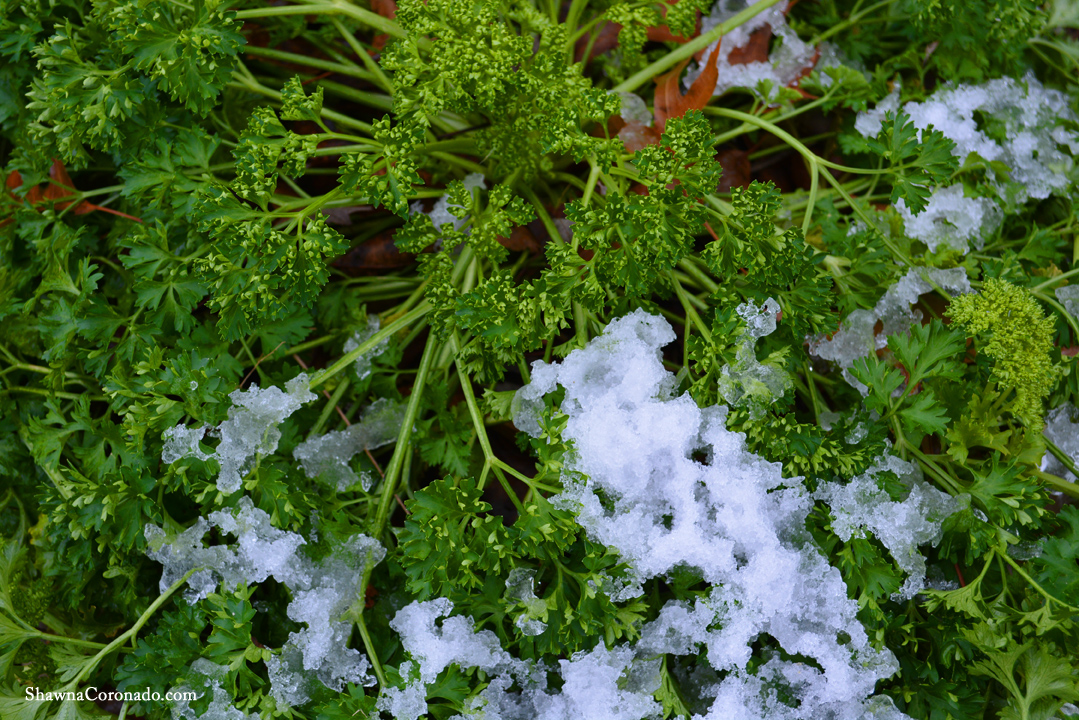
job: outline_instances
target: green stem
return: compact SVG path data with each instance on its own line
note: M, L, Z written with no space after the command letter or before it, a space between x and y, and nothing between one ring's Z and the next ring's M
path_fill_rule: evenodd
M936 462L926 455L904 438L902 438L901 443L909 452L917 458L925 469L943 485L945 490L953 496L961 494L962 490L953 480L940 469Z
M1079 486L1066 480L1040 470L1035 469L1030 471L1034 476L1053 486L1053 489L1075 498L1079 499Z
M311 429L307 437L310 439L320 434L333 410L337 406L350 384L348 375L345 376L335 389L322 410L315 424Z
M1065 467L1068 470L1079 478L1079 471L1076 467L1072 458L1068 455L1058 446L1053 441L1048 438L1043 436L1042 438L1051 454L1059 460Z
M281 102L282 97L281 92L269 88L261 84L252 76L236 71L233 75L233 81L226 86L248 90ZM320 116L334 121L339 124L347 127L351 127L369 134L373 134L373 130L370 124L354 119L347 115L323 108Z
M324 87L326 91L369 107L389 113L393 107L393 101L391 97L385 94L362 91L337 82L323 79L318 81L319 85Z
M712 339L710 328L705 325L690 301L689 297L673 273L668 273L671 282L674 287L676 294L686 313L688 318L697 328L706 341L710 343Z
M429 338L426 343L406 410L405 417L398 435L393 456L386 470L373 528L374 538L381 538L388 522L398 478L402 468L405 454L410 452L410 443L414 424L417 418L430 366L439 344L433 338ZM365 574L369 578L369 569ZM366 579L363 587L366 587Z
M342 24L338 18L334 17L331 22L365 66L370 74L374 76L374 82L388 92L392 89L391 82L382 69L371 57L350 31Z
M308 55L293 53L251 45L247 45L244 49L244 54L253 55L265 58L320 69L369 81L373 81L375 77L373 73L356 67L315 58Z
M399 38L407 37L407 32L395 22L364 8L345 2L333 2L327 3L315 2L308 4L267 7L242 10L235 13L236 20L245 20L266 17L290 15L332 15L339 14L348 16L380 32Z
M581 200L581 206L586 208L589 204L600 173L600 165L593 160L595 159L589 158L590 170Z
M190 570L158 597L136 621L134 625L103 648L84 665L79 672L67 685L66 689L73 689L92 671L103 658L115 650L120 648L130 639L136 637L138 632L161 606L200 568L195 568Z
M868 15L881 8L892 4L896 0L884 0L860 11L852 13L846 20L833 26L816 36L808 43L809 47L815 47L825 40L853 25L857 24L864 16Z
M366 652L372 663L373 669L380 687L384 688L388 687L388 683L363 616L362 612L356 614L354 619L359 629L360 633ZM366 585L361 589L361 593L366 591Z
M401 328L406 327L429 312L433 308L426 302L396 320L383 327L359 346L339 359L312 379L309 387L313 390L327 380L351 365L360 357L371 350L386 338L397 332Z
M1028 574L1024 571L1020 565L1006 553L999 550L995 550L996 554L1000 557L1007 563L1031 585L1036 591L1047 599L1073 611L1079 611L1079 607L1073 606L1051 595Z
M1079 324L1076 320L1055 298L1051 297L1040 291L1031 290L1031 294L1036 298L1048 304L1058 312L1073 331L1075 337L1079 339Z

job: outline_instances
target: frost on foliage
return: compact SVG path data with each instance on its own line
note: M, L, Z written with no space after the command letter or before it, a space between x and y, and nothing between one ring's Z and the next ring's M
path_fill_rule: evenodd
M272 693L282 706L299 705L308 699L307 689L315 679L338 691L348 682L367 685L369 665L366 656L347 646L352 624L342 618L356 598L362 597L360 586L366 563L378 564L386 553L378 542L361 534L337 545L332 555L316 564L299 551L305 540L297 534L274 528L267 513L254 507L250 498L242 497L236 510L215 511L170 541L162 529L149 523L143 530L149 545L147 555L164 566L160 586L162 593L190 570L200 569L188 579L187 601L198 602L224 582L226 588L242 584L260 583L271 577L291 590L293 599L286 609L289 618L307 627L291 634L281 653L268 663ZM211 526L236 538L235 544L203 547L203 538Z
M384 558L386 552L377 541L364 535L354 535L336 546L332 555L316 565L299 555L304 581L290 586L293 598L287 609L289 619L308 625L302 630L291 633L283 651L295 646L302 654L304 671L312 673L326 686L338 691L344 690L345 682L366 685L372 682L368 676L369 663L365 655L347 646L352 627L351 621L341 619L357 599L363 597L362 580L367 563L376 564Z
M191 663L190 672L207 677L211 701L204 713L198 714L190 707L190 701L183 699L174 701L171 709L173 720L258 720L259 716L257 713L248 714L241 711L234 706L228 693L222 686L227 674L227 668L204 658L200 658ZM174 696L184 698L186 693L195 692L188 684L170 690Z
M662 707L651 697L660 685L657 662L638 659L635 649L623 646L607 650L602 641L593 651L576 653L570 660L560 660L558 671L563 683L560 691L548 691L546 669L514 658L501 647L497 637L491 630L473 631L474 621L466 616L448 617L439 625L436 621L452 612L453 606L447 599L413 603L398 612L390 626L400 634L403 647L413 659L401 664L400 673L410 681L402 688L385 688L378 701L378 709L391 713L396 720L415 720L426 713L426 685L434 681L441 671L453 664L463 669L477 668L484 671L490 679L489 685L472 701L467 715L456 717L490 720L638 720L659 716Z
M450 196L447 194L440 197L429 212L423 211L421 202L417 201L412 204L411 208L412 212L425 212L430 218L435 228L439 229L446 224L450 224L456 229L460 229L468 218L459 218L451 212L450 208L454 207L458 208L462 206L450 205ZM478 188L486 189L485 177L480 173L473 173L466 176L462 182L466 190L471 191Z
M922 103L908 102L902 109L920 131L931 125L955 143L953 154L963 162L972 152L986 161L1006 165L1011 176L1003 179L991 172L986 179L997 195L997 199L965 198L961 183L935 190L925 211L914 217L901 199L895 207L905 221L908 236L924 241L931 251L944 244L965 252L970 241L979 249L987 236L999 226L1005 211L1032 199L1043 199L1067 190L1075 153L1079 153L1079 134L1065 128L1077 120L1064 93L1044 88L1031 73L1021 81L1011 78L996 79L979 86L962 85L941 90ZM867 138L878 135L886 112L899 110L898 93L894 93L858 117L854 128ZM980 115L997 125L992 136L977 124Z
M293 456L301 465L308 478L318 478L341 492L359 484L365 492L370 490L375 480L368 471L358 475L350 465L352 458L366 450L373 450L395 441L404 420L406 405L381 397L371 404L358 422L341 431L334 431L308 439L294 449Z
M202 460L215 459L220 468L216 486L223 494L231 494L239 490L250 462L256 455L268 455L276 450L281 434L277 426L303 405L316 397L309 389L309 379L304 373L287 382L285 392L276 387L262 389L253 384L247 391L237 390L228 395L233 405L228 409L228 418L218 426L209 430L209 435L221 438L214 452L208 455L199 448L198 443L206 429L194 430L181 425L165 430L166 441L162 453L162 462L173 463L183 457L196 457Z
M525 606L525 613L517 617L515 623L524 635L535 636L544 632L547 626L545 622L537 618L548 616L546 602L536 596L534 590L534 580L536 573L534 569L516 568L510 572L506 582L507 597Z
M685 81L687 87L696 79L713 51L719 46L716 62L718 77L714 95L718 96L733 88L745 88L756 91L762 81L772 82L771 95L794 82L814 66L815 49L800 39L795 31L786 22L787 2L782 2L753 17L708 47L702 56L702 60L688 71ZM752 33L766 26L770 27L775 40L767 62L729 63L732 50L745 48L749 44ZM702 35L721 24L754 3L746 0L719 0L714 6L709 16L702 18Z
M414 720L427 712L425 686L435 680L440 672L453 663L464 669L475 667L490 673L520 669L521 664L500 647L497 636L490 630L474 633L472 618L460 616L445 619L439 628L436 621L452 612L452 603L445 598L424 602L413 602L400 610L389 625L400 635L403 646L415 663L403 663L398 672L409 680L404 688L384 688L378 702L378 709L391 713L397 720Z
M724 400L732 406L749 404L751 417L759 417L766 406L782 396L793 385L790 376L780 368L763 364L756 357L755 345L757 340L774 332L780 307L774 299L768 298L761 308L756 308L750 303L743 303L735 310L743 318L746 327L737 351L734 365L725 366L718 381L719 391Z
M165 441L162 451L162 462L170 464L184 457L194 457L203 462L211 457L200 448L199 444L206 432L206 428L189 428L184 425L178 425L164 430L163 435Z
M1056 288L1055 293L1056 297L1061 303L1069 314L1075 318L1079 318L1079 285L1068 285Z
M936 545L942 537L941 521L969 504L969 497L953 498L925 483L919 467L888 454L881 458L865 473L846 483L829 482L821 485L814 496L828 504L833 514L832 530L842 541L849 541L852 536L862 536L867 529L887 548L899 566L908 576L903 586L896 595L896 600L908 600L925 587L926 562L917 547L926 544ZM909 494L901 502L893 501L887 492L880 488L875 476L884 472L893 472L909 489Z
M618 92L621 102L620 115L626 123L633 123L650 127L653 123L653 114L648 108L644 100L640 96L630 92Z
M297 569L294 562L299 547L305 543L301 536L272 527L268 513L254 507L250 498L242 497L236 511L222 510L211 513L208 518L199 518L196 523L171 540L162 529L152 524L144 526L144 534L148 543L147 555L164 566L159 588L162 593L191 570L199 569L189 580L185 597L193 603L203 599L223 582L227 588L242 584L264 582L270 575L283 582L291 582ZM212 526L237 537L236 545L203 547L203 538Z
M1074 464L1079 464L1079 411L1072 403L1065 403L1050 411L1047 415L1043 431L1044 436L1055 444L1065 454L1071 458ZM1049 452L1045 453L1042 463L1042 470L1066 479L1072 482L1076 481L1075 475L1068 470L1061 461Z
M1003 214L998 205L991 199L966 197L961 183L933 191L923 212L915 216L907 207L903 198L899 198L894 206L904 221L907 234L911 237L923 241L932 253L943 243L965 252L970 242L980 249L985 240L1002 222Z
M945 269L917 267L911 269L898 281L887 290L872 310L856 309L843 320L840 329L830 337L823 334L809 339L809 351L813 356L837 363L843 370L843 378L865 395L868 389L848 372L855 360L887 346L887 336L908 331L913 324L922 322L921 311L911 309L921 295L932 291L935 285L954 296L973 291L964 267ZM874 331L877 321L882 322L882 330L878 335Z
M353 366L357 376L361 381L371 374L372 367L372 360L382 354L389 342L389 337L387 336L373 348L356 359ZM369 314L366 327L361 331L356 332L343 346L343 352L347 354L358 348L378 332L380 328L380 322L378 316Z
M668 322L639 310L610 324L603 334L556 365L534 364L531 385L522 390L518 428L540 427L535 415L537 399L561 384L566 390L560 409L567 416L562 438L574 445L563 476L564 492L552 501L574 512L592 540L616 549L643 579L664 576L678 568L692 568L714 588L692 608L674 603L664 608L659 618L642 631L641 651L697 654L703 645L711 668L726 675L711 689L715 702L706 718L900 718L886 701L867 699L878 680L891 676L899 667L892 653L872 647L839 571L813 546L804 522L814 502L798 478L783 479L780 463L771 463L747 451L743 435L725 429L726 407L699 408L689 396L673 397L674 376L662 366L660 348L676 338ZM754 641L762 634L771 636L788 654L810 657L820 668L774 657L756 675L747 669ZM779 700L781 694L798 700L793 708ZM704 463L692 458L703 452Z

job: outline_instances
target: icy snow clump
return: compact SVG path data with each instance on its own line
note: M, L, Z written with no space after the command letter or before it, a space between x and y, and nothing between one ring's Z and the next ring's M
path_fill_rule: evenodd
M745 323L745 330L736 353L736 358L733 366L725 366L718 381L719 393L727 403L733 406L745 404L749 406L751 417L759 417L766 406L782 396L793 384L788 374L780 368L762 364L756 357L755 346L757 339L775 332L780 305L773 299L769 297L761 307L757 308L750 303L743 303L735 309Z
M523 634L530 636L538 635L545 631L547 623L537 618L548 616L546 603L535 595L534 588L534 580L536 573L534 569L515 568L508 576L506 583L508 597L524 605L526 613L517 617L515 621L516 626L521 629Z
M718 45L717 67L718 77L714 95L718 96L735 87L756 91L761 81L771 81L773 94L781 88L792 84L814 65L815 49L800 39L795 31L786 22L787 2L781 2L755 16L708 47L700 62L689 70L684 81L687 87L695 80ZM743 49L749 44L752 33L768 26L778 43L766 62L729 63L731 52L736 49ZM756 2L744 0L719 0L713 7L709 16L702 18L702 34L706 33Z
M1043 199L1066 190L1073 165L1073 156L1079 153L1079 134L1066 129L1066 124L1077 121L1064 93L1043 87L1031 73L1021 81L1011 78L996 79L979 86L961 85L940 90L923 103L908 102L902 109L920 131L931 125L955 143L953 153L962 163L972 152L989 162L1000 162L1009 168L1011 177L1002 181L991 175L987 179L998 195L997 199L965 197L961 184L936 189L924 211L915 217L901 199L895 206L905 222L908 236L924 241L931 251L944 244L965 252L970 242L980 248L986 237L1000 225L1004 212L1033 199ZM875 137L880 131L885 113L899 110L898 91L857 117L855 129L866 137ZM995 138L978 128L976 112L999 123Z
M837 363L843 369L842 376L865 396L869 389L853 377L850 371L854 361L886 346L888 336L908 331L913 324L922 322L922 313L909 307L918 301L920 295L930 292L934 284L952 295L973 292L964 267L948 269L917 267L911 269L884 293L873 310L858 309L851 312L843 321L840 329L829 338L825 333L808 339L810 352L813 356ZM877 321L882 322L882 330L879 335L874 332Z
M411 678L404 688L384 688L376 707L392 714L396 720L415 720L426 713L426 685L434 681L440 672L453 663L464 669L479 668L490 676L490 683L472 702L467 715L457 716L453 720L637 720L660 717L661 707L651 695L659 688L658 662L639 660L633 648L623 646L607 650L601 641L594 650L576 653L570 660L560 660L558 670L563 684L559 692L547 688L547 668L516 659L502 649L497 636L491 630L473 631L474 621L468 616L445 617L453 611L452 603L444 598L425 602L413 602L398 612L390 626L400 634L404 648L415 662L402 663L401 675ZM519 689L510 691L515 681ZM440 627L436 621L444 617Z
M247 391L237 390L228 395L233 404L228 411L228 417L216 428L209 429L210 435L219 437L220 441L215 451L208 455L200 449L198 443L208 428L192 429L180 424L163 432L166 441L161 454L163 462L172 463L183 457L196 457L202 460L213 459L218 462L220 469L216 485L222 493L229 495L239 490L250 462L257 454L268 455L276 450L281 434L277 426L303 405L316 397L309 389L309 379L305 373L287 382L285 392L276 387L262 389L253 384Z
M926 562L917 547L924 544L936 545L942 537L941 521L969 504L969 496L951 497L926 483L918 466L889 455L880 459L863 474L846 483L828 482L821 485L814 496L830 505L833 516L832 530L842 540L849 541L852 536L862 536L867 529L888 549L899 566L908 576L903 586L895 596L897 600L908 600L925 587ZM899 502L892 500L887 492L879 487L876 476L883 472L894 472L909 489L907 497Z
M294 449L293 456L301 465L308 478L319 478L341 493L359 484L365 492L370 490L375 480L368 471L358 475L349 464L354 456L367 450L373 450L395 441L405 416L406 405L381 397L371 404L358 422L341 431L332 431L306 440Z
M222 581L227 588L241 584L260 583L271 577L291 589L293 598L286 610L289 618L307 626L291 634L281 653L268 663L272 693L282 706L300 705L308 700L307 689L315 679L338 691L347 683L369 684L367 657L347 645L352 625L342 618L356 597L363 597L360 586L367 562L378 564L386 553L377 540L358 534L337 545L331 555L317 564L298 550L306 543L300 535L274 528L268 514L255 506L249 497L244 496L236 509L213 512L170 541L163 529L148 523L143 530L149 545L147 555L164 566L159 587L162 593L191 570L199 569L189 578L185 599L195 603L215 591ZM211 526L238 538L234 545L203 546L203 538Z
M1072 459L1073 463L1079 465L1079 411L1072 403L1065 403L1049 411L1046 417L1043 432L1044 436L1055 444L1068 456ZM1059 459L1050 452L1045 453L1042 463L1042 470L1059 476L1073 482L1077 481L1075 475L1071 473Z
M227 675L226 667L215 663L205 658L199 658L192 663L190 670L195 673L207 677L212 702L202 714L196 714L186 699L176 700L171 708L173 720L260 720L257 713L248 714L241 711L231 704L231 698L222 685ZM172 689L172 692L182 698L189 692L194 692L188 684Z
M639 310L612 322L602 335L557 365L533 364L532 384L523 388L515 422L520 429L539 428L537 400L560 384L566 389L561 411L568 416L562 438L574 444L563 475L564 492L551 501L574 512L591 539L616 549L643 579L664 576L678 568L690 568L714 586L708 598L691 609L674 603L665 607L655 625L644 628L641 643L650 652L695 653L703 645L711 667L727 675L711 690L715 700L706 720L764 718L775 720L822 718L902 718L886 699L869 699L878 680L891 676L899 667L891 651L873 649L841 576L816 549L804 527L813 500L799 478L783 479L780 466L748 452L743 435L725 429L726 406L699 408L688 395L673 397L674 376L662 366L660 348L676 338L668 322ZM823 669L774 657L756 675L747 671L752 644L762 633L771 636L788 654L810 657ZM778 700L780 692L798 700L794 708ZM535 717L521 713L493 717ZM704 453L704 463L693 459L695 453Z
M372 360L382 354L389 342L388 335L374 347L357 358L353 366L357 376L361 381L371 374L372 367ZM380 328L380 321L377 315L369 315L365 329L357 332L343 345L343 352L347 354L358 348L365 342L377 333Z
M1055 289L1055 297L1059 300L1069 314L1076 318L1079 318L1079 285L1066 285Z

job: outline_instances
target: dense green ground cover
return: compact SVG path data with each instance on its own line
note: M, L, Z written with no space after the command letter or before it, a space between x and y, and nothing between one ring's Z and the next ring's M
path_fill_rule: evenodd
M294 4L189 0L0 0L0 610L0 718L304 718L595 717L1049 719L1079 710L1079 492L1075 484L1079 272L1079 6L1072 0L804 0L794 3L494 0L306 0ZM665 560L610 528L635 511L641 536L673 529L690 507L704 508L694 528L731 548ZM827 603L847 618L807 621L813 590L746 571L795 556L809 562L806 584L841 588ZM723 501L703 497L735 476L787 520L723 519ZM193 702L30 700L26 694L89 689L135 692L195 689ZM609 324L640 309L674 329L638 349ZM668 614L695 614L680 651L655 639ZM699 489L666 497L667 449ZM786 589L795 600L769 615L747 599ZM644 400L610 383L620 376L661 388ZM798 645L778 626L784 617L821 642ZM679 410L689 430L633 414ZM844 690L843 668L869 675L867 690ZM606 418L635 428L597 445ZM608 485L644 467L640 490Z

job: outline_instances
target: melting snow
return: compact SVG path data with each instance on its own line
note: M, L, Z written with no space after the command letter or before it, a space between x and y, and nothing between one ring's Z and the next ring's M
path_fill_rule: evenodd
M921 322L922 314L917 310L912 311L910 306L918 301L920 295L930 292L934 284L953 295L973 292L965 268L942 269L918 267L912 268L898 281L887 290L872 310L856 309L844 319L840 328L831 338L824 334L809 338L809 352L816 357L835 362L843 369L843 377L864 395L869 389L849 373L854 361L886 346L888 336L908 331L913 324ZM882 331L877 335L873 329L879 320L882 324Z
M210 429L211 436L220 436L220 441L214 453L206 454L200 449L198 443L206 433L207 428L191 429L181 424L165 431L164 436L166 440L162 453L162 462L172 463L184 457L196 457L202 460L213 459L218 462L220 469L217 481L218 490L227 495L239 490L250 462L256 455L268 455L276 450L282 434L277 426L303 405L316 397L309 389L309 379L304 373L286 383L285 393L276 387L262 389L253 384L247 391L237 390L228 395L233 404L229 409L227 419L216 428Z
M728 674L711 689L715 700L706 718L903 718L886 698L869 698L877 681L892 675L899 667L890 651L872 647L840 574L816 549L803 526L814 501L798 478L783 479L780 466L747 452L743 436L725 429L726 407L698 408L689 396L672 396L673 376L662 367L660 348L676 338L666 320L638 311L615 321L584 349L574 351L559 366L534 363L531 384L522 389L515 419L517 427L538 433L538 401L559 384L566 389L561 411L568 416L563 436L575 446L563 478L565 491L552 502L574 511L592 539L616 549L643 579L665 575L680 567L694 568L714 588L692 607L670 602L655 622L645 628L636 650L641 657L658 653L696 654L703 645L710 666ZM871 503L862 508L838 485L825 491L851 532L863 527L874 531L912 574L905 591L910 593L923 582L911 548L936 539L935 525L951 510L950 500L913 477L910 497L898 504L865 486L872 474L899 462L884 458L885 465L854 481ZM755 673L747 671L752 642L761 634L771 635L787 653L810 657L824 670L774 657ZM798 699L796 708L777 700L781 690ZM878 513L895 509L889 526ZM708 457L704 464L691 459L700 450ZM523 713L493 717L537 717Z
M923 241L934 253L941 244L966 252L969 242L980 248L986 237L999 227L1005 210L1009 211L1031 199L1043 199L1066 190L1074 163L1072 157L1079 152L1079 135L1063 127L1077 120L1064 93L1043 87L1031 73L1021 81L1010 78L995 79L979 86L963 85L940 90L923 103L908 102L902 108L920 131L931 125L955 143L953 154L962 162L973 152L988 162L1002 163L1010 170L1010 177L1002 180L989 173L988 183L997 193L997 199L965 197L961 183L936 189L925 211L915 217L901 199L895 207L904 219L908 236ZM897 90L871 110L861 113L855 123L855 129L867 138L879 134L885 113L900 108ZM976 114L990 119L998 125L995 134L1004 139L992 138L984 126L980 128Z

